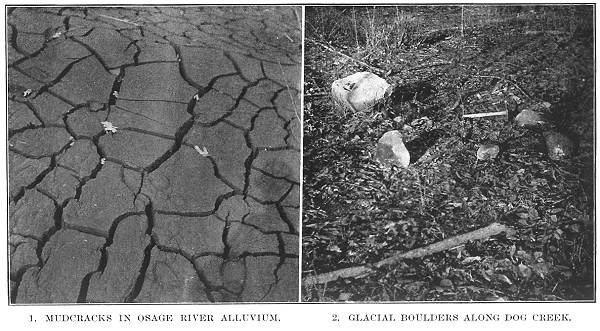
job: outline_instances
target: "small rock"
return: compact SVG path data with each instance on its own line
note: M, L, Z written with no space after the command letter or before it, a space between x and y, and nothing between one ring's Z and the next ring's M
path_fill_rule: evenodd
M350 293L343 292L339 294L339 296L338 300L341 301L345 301L349 300L352 296L352 294Z
M442 279L440 282L440 287L452 287L453 285L452 281L448 279Z
M525 109L516 116L515 121L519 127L530 128L536 128L541 127L548 124L548 123L543 114L532 110Z
M388 96L391 92L391 86L385 80L378 76L369 72L359 72L338 80L334 81L331 88L333 98L344 107L356 111L369 110Z
M480 160L490 160L495 158L499 153L499 146L494 144L482 144L477 151L477 159Z
M410 163L410 155L403 142L401 132L394 130L385 133L378 141L376 153L376 159L387 167L394 165L401 167L407 168Z
M483 300L488 301L494 301L501 302L508 301L505 298L496 296L497 295L490 295Z
M397 123L402 123L404 120L402 116L397 116L392 120Z
M574 149L574 143L568 137L561 133L554 131L547 131L543 133L543 137L544 136L549 157L554 160L558 160L570 157L573 153Z

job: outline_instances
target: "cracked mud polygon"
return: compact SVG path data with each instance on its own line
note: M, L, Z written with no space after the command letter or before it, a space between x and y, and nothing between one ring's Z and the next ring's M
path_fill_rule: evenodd
M263 302L298 301L298 251L300 136L301 8L292 7L145 7L113 8L7 7L9 232L10 302L15 303L222 302L227 301Z

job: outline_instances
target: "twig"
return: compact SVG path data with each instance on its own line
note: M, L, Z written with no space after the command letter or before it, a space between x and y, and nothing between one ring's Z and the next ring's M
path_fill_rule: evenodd
M463 234L452 237L430 245L403 253L399 253L371 265L366 265L341 269L323 274L305 277L303 280L303 285L312 285L321 284L336 280L339 278L357 278L364 277L373 272L378 268L388 265L394 264L402 260L418 258L422 257L453 248L468 241L485 239L491 236L504 232L512 231L511 228L499 223L492 223L486 227Z
M384 74L385 72L384 70L373 66L366 63L366 62L356 59L336 50L332 47L323 43L305 37L305 41L308 41L320 46L330 51L339 55L343 56L343 57L356 62L362 65L367 67L372 70L377 72L380 74Z
M124 19L121 19L106 15L102 14L98 14L98 16L99 16L110 19L125 23L130 24L137 26L139 26L139 24L135 23L132 22Z
M463 115L463 118L477 118L495 116L503 116L508 114L508 111L498 111L496 112L479 113L471 114L467 114Z
M305 94L304 93L304 98L319 98L329 96L329 93L325 92L319 92L321 93Z

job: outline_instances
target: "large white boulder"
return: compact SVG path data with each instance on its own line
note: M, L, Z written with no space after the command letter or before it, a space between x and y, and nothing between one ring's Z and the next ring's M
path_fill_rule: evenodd
M393 165L406 168L410 165L410 155L403 142L402 135L399 130L393 130L385 133L378 141L376 152L376 159L384 165L384 166L389 167Z
M337 80L332 83L332 96L339 104L346 108L356 111L369 110L388 96L391 91L391 85L387 83L384 79L370 72L359 72Z

